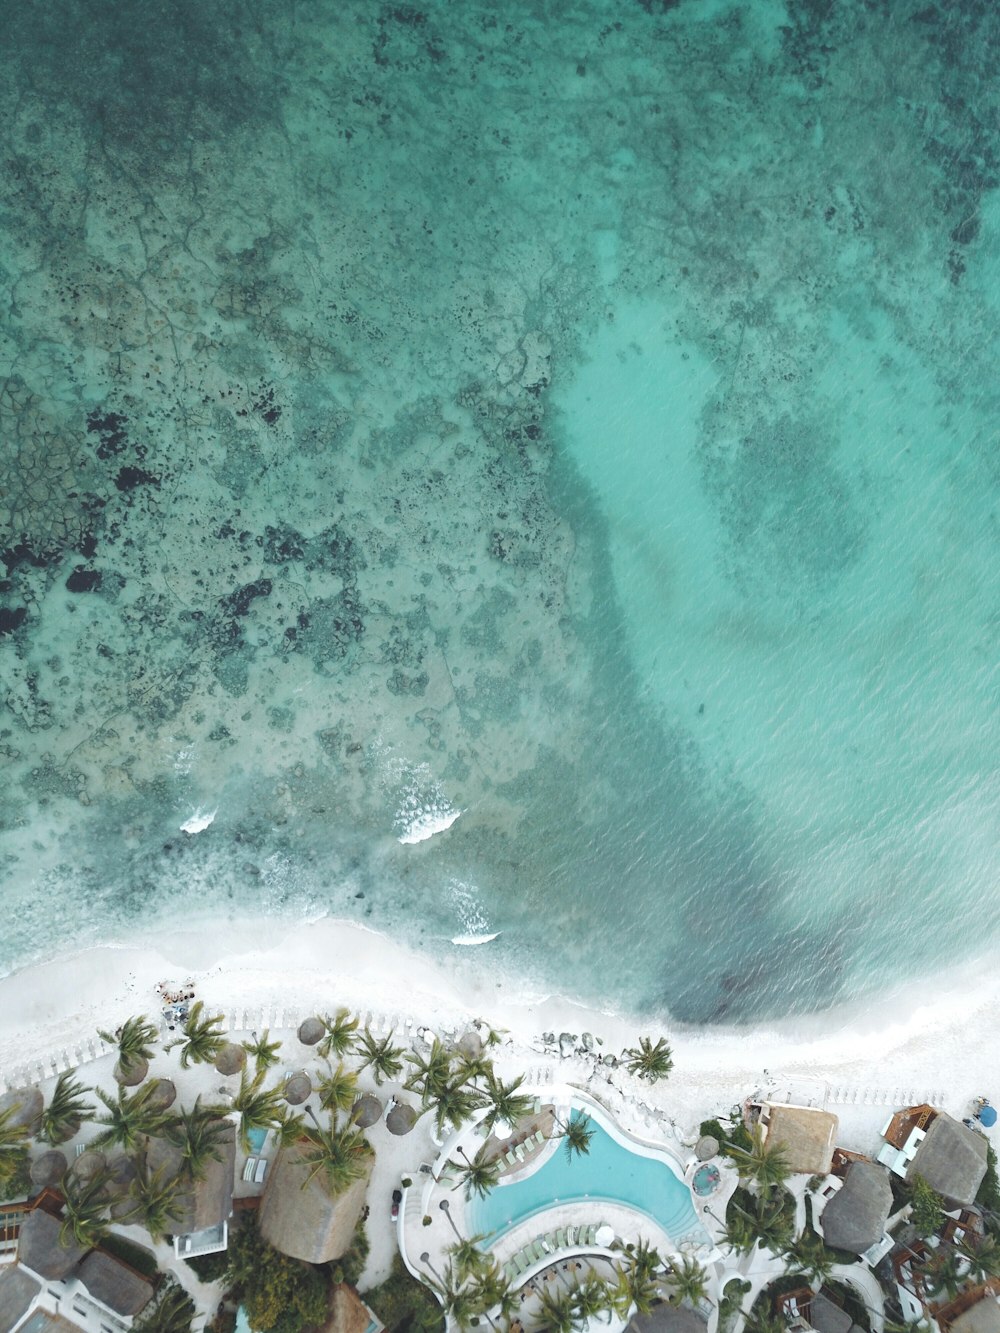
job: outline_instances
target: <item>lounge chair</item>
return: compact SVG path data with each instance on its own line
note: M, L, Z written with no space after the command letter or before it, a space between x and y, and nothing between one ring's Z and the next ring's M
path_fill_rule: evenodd
M508 1164L512 1166L518 1161L514 1150L510 1150L505 1155L505 1159Z
M509 1260L503 1267L503 1274L507 1283L513 1283L517 1275L517 1267L513 1260Z
M246 1182L252 1182L254 1178L254 1173L258 1163L258 1159L254 1157L248 1157L245 1162L242 1179Z
M546 1142L546 1136L543 1131L537 1130L534 1135L535 1143L540 1146Z
M590 1247L596 1244L596 1237L598 1226L595 1224L587 1226L583 1239L583 1243Z
M261 1158L257 1163L253 1177L254 1183L259 1184L264 1182L268 1166L268 1159Z
M517 1162L522 1163L525 1158L525 1149L523 1144L518 1144L513 1151Z
M534 1261L540 1261L546 1257L547 1252L541 1238L534 1243L533 1248Z
M567 1247L567 1239L565 1229L560 1229L555 1232L555 1238L556 1248L563 1249Z
M571 1226L566 1228L566 1243L568 1248L572 1248L579 1243L576 1234L576 1228Z

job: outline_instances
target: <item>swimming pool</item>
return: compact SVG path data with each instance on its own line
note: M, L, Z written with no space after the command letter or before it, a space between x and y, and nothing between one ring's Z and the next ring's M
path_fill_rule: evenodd
M667 1163L663 1155L619 1142L591 1115L590 1126L594 1132L588 1155L571 1157L561 1143L543 1165L525 1177L500 1184L484 1198L471 1200L467 1206L471 1231L488 1235L491 1242L514 1226L559 1202L619 1203L643 1213L663 1228L677 1245L686 1240L708 1245L708 1238L696 1215L689 1189ZM596 1207L592 1221L601 1221ZM571 1118L577 1119L582 1113L576 1110Z
M268 1130L265 1126L260 1128L254 1128L249 1130L247 1136L249 1142L251 1155L259 1155L264 1147L268 1134Z

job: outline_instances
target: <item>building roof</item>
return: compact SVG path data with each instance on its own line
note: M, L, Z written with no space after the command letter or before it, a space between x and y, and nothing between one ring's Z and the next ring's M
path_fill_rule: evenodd
M848 1313L820 1292L815 1294L810 1302L809 1324L817 1333L850 1333L853 1321Z
M93 1250L83 1261L76 1275L84 1284L93 1298L117 1314L130 1317L142 1310L154 1294L154 1288L148 1280L112 1255L100 1250Z
M340 1257L349 1247L365 1198L371 1166L370 1158L367 1173L339 1195L332 1196L321 1172L311 1175L312 1167L302 1161L295 1145L280 1150L268 1177L259 1211L259 1226L262 1236L275 1248L286 1254L310 1263L322 1263Z
M34 1298L41 1289L41 1284L18 1265L10 1265L0 1270L0 1333L9 1333L27 1311Z
M940 1112L930 1124L907 1172L908 1177L919 1175L946 1200L965 1205L973 1203L987 1167L987 1141L984 1136L970 1129L946 1113Z
M793 1172L814 1175L827 1175L830 1170L838 1120L834 1114L820 1109L769 1103L766 1143L768 1148L779 1147L783 1150L789 1167Z
M327 1321L321 1327L320 1333L365 1333L371 1321L371 1313L354 1288L345 1282L332 1286L329 1307L329 1315Z
M951 1333L1000 1333L1000 1307L995 1296L987 1295L950 1322Z
M65 1247L59 1243L61 1221L41 1208L33 1208L21 1223L17 1253L18 1261L33 1272L46 1279L60 1279L68 1276L88 1251L71 1240Z
M842 1187L827 1203L820 1218L820 1226L826 1243L835 1248L861 1254L881 1239L892 1205L892 1192L887 1171L876 1163L855 1161L849 1167Z
M636 1314L627 1326L626 1333L706 1333L707 1323L701 1315L689 1308L664 1302L653 1307L648 1314Z
M212 1228L219 1225L231 1216L235 1173L236 1152L235 1129L231 1122L224 1122L225 1132L221 1134L217 1144L222 1160L211 1159L207 1162L204 1178L191 1184L188 1190L180 1199L181 1213L175 1225L177 1233L182 1235Z

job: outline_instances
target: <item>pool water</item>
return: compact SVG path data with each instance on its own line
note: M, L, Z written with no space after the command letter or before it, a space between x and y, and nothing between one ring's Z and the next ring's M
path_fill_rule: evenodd
M267 1128L254 1128L249 1131L247 1136L250 1148L250 1155L259 1155L262 1151L267 1138L268 1132Z
M620 1143L591 1117L590 1126L594 1132L587 1155L571 1157L562 1145L531 1175L501 1183L484 1198L471 1200L467 1206L472 1232L486 1234L491 1242L516 1225L556 1204L587 1201L623 1204L644 1214L664 1229L676 1245L686 1240L707 1244L708 1238L697 1218L688 1188L659 1153ZM601 1222L599 1207L595 1207L592 1222Z
M713 1165L706 1164L697 1169L692 1180L692 1187L696 1195L703 1197L711 1194L718 1187L721 1177L718 1168Z

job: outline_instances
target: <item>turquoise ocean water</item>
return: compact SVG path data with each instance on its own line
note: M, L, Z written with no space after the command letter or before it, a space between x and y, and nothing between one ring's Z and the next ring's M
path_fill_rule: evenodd
M701 1024L813 1012L988 953L1000 934L998 307L1000 303L999 11L980 2L635 0L482 4L186 0L27 0L7 16L0 90L5 159L0 181L0 440L3 966L197 917L346 915L458 960L452 937L502 932L475 957L508 981Z

